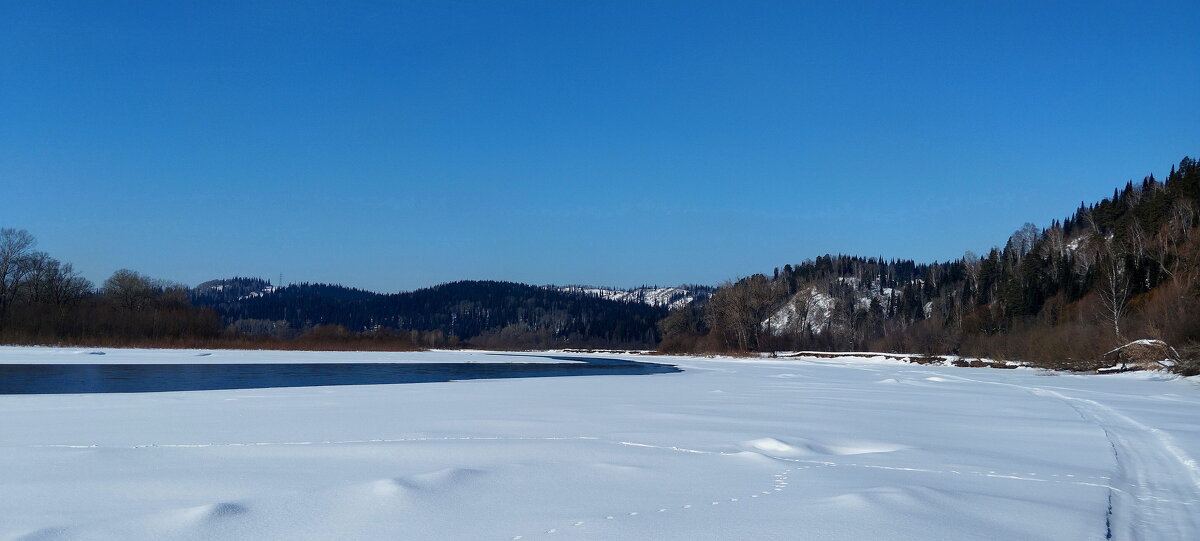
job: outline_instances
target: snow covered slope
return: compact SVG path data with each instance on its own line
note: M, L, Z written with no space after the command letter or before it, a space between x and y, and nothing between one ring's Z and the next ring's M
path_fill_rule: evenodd
M591 287L587 286L561 286L556 288L561 291L588 295L625 302L639 302L654 306L666 306L672 309L683 307L692 302L702 295L707 295L707 291L702 292L682 287L643 287L629 290Z
M224 302L242 300L265 296L275 292L281 288L265 280L256 278L230 278L232 279L212 280L197 285L191 292L194 298L206 298L214 302Z
M1041 372L921 366L867 358L746 360L655 357L684 367L683 374L494 380L420 384L87 395L0 396L0 539L547 539L661 540L794 539L993 540L1200 539L1200 424L1200 385L1149 373L1091 377ZM274 358L279 352L170 352L106 350L92 360L144 362L152 358L252 362ZM0 362L19 362L50 354L87 357L87 351L0 347ZM404 359L447 362L479 360L456 351L401 354ZM309 353L296 357L300 362L364 357L372 354ZM527 362L523 355L488 359Z
M897 291L889 287L884 287L877 281L870 284L862 284L856 277L840 277L826 288L841 290L838 296L815 285L797 292L777 310L761 323L763 330L778 335L802 330L808 328L818 333L847 325L851 310L869 310L874 302L884 312L889 310L894 302ZM854 302L839 301L838 297L847 298L840 294L848 291L853 293L848 297ZM924 309L926 317L931 315L932 303L928 303Z

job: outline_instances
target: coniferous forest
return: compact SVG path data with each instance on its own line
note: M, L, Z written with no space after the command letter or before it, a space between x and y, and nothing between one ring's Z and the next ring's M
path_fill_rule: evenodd
M665 351L859 350L960 355L1026 361L1059 368L1094 368L1104 353L1133 339L1158 338L1194 354L1200 331L1200 168L1196 161L1186 157L1161 181L1151 176L1129 183L1098 203L1081 206L1070 215L1043 228L1027 223L1003 243L982 254L968 252L959 260L934 263L829 255L776 269L771 275L756 274L725 285L705 304L674 311L660 323Z
M659 340L655 323L667 315L667 309L636 302L623 302L587 295L564 292L552 288L497 281L459 281L405 293L380 294L328 284L299 284L273 290L265 295L252 294L270 286L266 282L242 279L205 283L192 294L197 305L211 306L241 333L273 333L282 337L316 325L338 325L352 332L402 332L417 344L429 347L458 347L468 343L476 347L530 349L535 348L584 347L653 348Z
M982 253L967 252L958 260L928 263L829 254L710 288L696 287L695 302L673 309L556 288L495 281L458 281L405 293L383 294L336 285L303 283L280 287L258 278L217 279L191 288L126 270L118 271L98 286L81 277L72 266L36 249L36 239L25 230L0 229L0 342L23 344L45 344L405 349L421 347L473 347L513 349L574 347L657 348L665 352L753 352L787 350L872 351L959 355L1023 361L1056 368L1093 369L1104 353L1133 339L1158 338L1195 357L1200 346L1200 163L1186 157L1164 178L1129 182L1098 203L1081 205L1072 214L1041 227L1027 222L1002 244Z

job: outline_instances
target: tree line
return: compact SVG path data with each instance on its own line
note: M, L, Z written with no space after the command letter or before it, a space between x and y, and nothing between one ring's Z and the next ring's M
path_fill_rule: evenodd
M381 331L352 333L337 325L314 325L283 336L240 332L237 328L228 326L213 308L193 305L190 289L184 285L150 277L128 269L118 270L98 287L80 275L70 263L64 263L36 249L36 240L27 230L0 228L0 344L73 345L118 347L179 347L338 350L345 349L408 350L417 349L409 334Z
M947 354L1027 361L1057 368L1093 368L1105 352L1134 338L1161 338L1191 356L1200 351L1200 163L1186 157L1161 181L1151 176L1115 189L1112 195L1041 228L1028 223L983 255L968 252L952 262L926 262L829 254L727 283L687 306L674 310L512 282L460 281L404 293L382 294L336 285L303 283L280 288L263 279L239 278L207 282L194 288L120 269L97 287L66 263L36 249L36 239L25 230L0 229L0 343L335 349L410 349L420 347L471 347L526 349L567 347L654 348L669 352L742 352L792 350L865 350L910 353Z
M1068 217L1041 228L1027 222L1004 243L981 255L969 252L955 261L927 263L831 254L725 284L707 302L671 312L660 324L664 351L862 350L964 355L1028 361L1061 368L1089 368L1099 363L1103 353L1132 339L1157 337L1186 350L1196 350L1200 339L1200 205L1200 164L1186 157L1161 181L1151 176L1116 189L1112 196L1092 205L1082 204Z
M0 230L0 341L12 344L48 344L69 343L103 345L169 344L214 339L220 330L219 318L214 311L190 306L186 286L148 277L130 270L118 270L98 287L80 275L70 263L64 263L36 249L36 239L28 231L5 228Z
M666 308L517 283L490 281L459 281L406 293L382 294L337 285L301 283L279 288L258 277L208 281L193 288L122 269L96 287L72 267L36 249L36 239L25 230L1 229L0 234L0 343L162 347L220 347L407 350L425 347L476 347L497 349L600 348L654 348L660 340L656 323L668 314Z
M406 333L416 343L429 347L458 347L467 345L495 349L538 349L567 347L654 348L659 339L656 323L667 314L666 308L650 306L639 302L624 302L550 288L502 281L457 281L405 293L383 294L335 285L302 283L276 289L263 280L235 279L211 282L193 294L194 303L215 309L226 322L245 333L287 333L315 325L339 325L351 332L388 331ZM270 294L255 294L269 288Z

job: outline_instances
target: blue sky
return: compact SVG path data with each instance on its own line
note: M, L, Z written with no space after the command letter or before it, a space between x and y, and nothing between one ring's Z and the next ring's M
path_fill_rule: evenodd
M382 291L405 290L463 278L605 285L715 283L830 252L939 261L1000 244L1026 220L1042 225L1151 172L1161 175L1182 156L1200 154L1200 40L1194 30L1200 2L369 2L26 2L0 3L0 226L29 229L44 249L98 282L120 267L187 283L235 275L340 283Z

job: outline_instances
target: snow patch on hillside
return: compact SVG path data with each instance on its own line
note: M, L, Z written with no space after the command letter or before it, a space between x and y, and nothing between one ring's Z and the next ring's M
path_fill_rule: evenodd
M780 335L805 329L810 329L815 332L823 332L842 324L835 319L840 303L836 297L816 286L812 286L795 294L782 306L761 323L762 329L775 335ZM853 305L856 310L870 310L872 303L878 303L881 309L886 312L890 307L897 292L893 288L885 287L877 280L864 289L856 277L839 277L834 287L849 287L855 290ZM926 310L926 318L930 313L931 305Z
M563 292L587 295L623 302L638 302L653 306L665 306L671 309L681 308L696 300L697 296L693 291L679 287L644 287L626 290L583 286L563 286L555 288Z
M245 295L238 297L238 300L243 300L253 298L261 297L273 293L281 288L277 286L268 285L261 289L257 291L253 291Z

